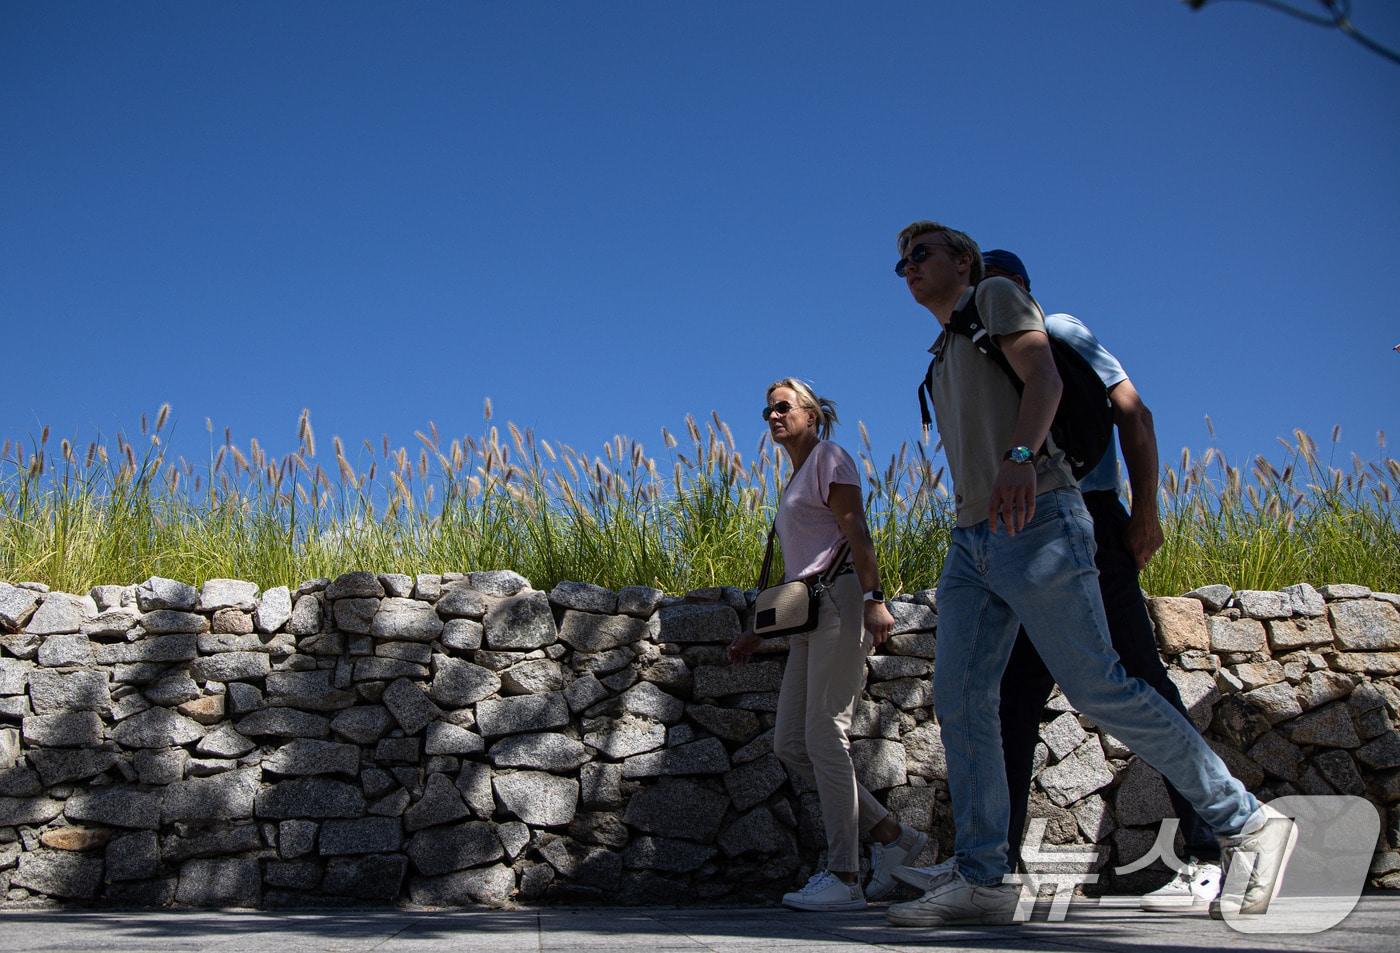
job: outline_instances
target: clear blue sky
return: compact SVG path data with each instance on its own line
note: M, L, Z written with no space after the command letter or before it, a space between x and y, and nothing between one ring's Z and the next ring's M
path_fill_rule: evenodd
M1081 316L1120 357L1155 412L1165 458L1208 445L1207 413L1228 453L1278 455L1276 439L1302 426L1321 440L1340 423L1345 446L1373 458L1378 429L1400 440L1400 329L1394 296L1400 241L1400 69L1344 38L1244 2L1215 2L1196 13L1175 0L1027 0L853 4L844 2L36 3L0 1L0 317L4 331L0 435L110 436L171 401L180 451L202 456L205 418L281 453L294 447L297 413L308 406L323 449L332 435L407 443L431 419L449 436L480 432L484 396L503 418L595 453L613 433L632 435L663 457L659 430L717 409L747 451L758 442L763 385L796 373L839 401L849 447L863 418L884 454L919 431L915 390L935 328L892 273L895 232L913 218L934 217L1023 256L1042 304ZM1353 19L1377 39L1400 46L1400 4L1355 0Z

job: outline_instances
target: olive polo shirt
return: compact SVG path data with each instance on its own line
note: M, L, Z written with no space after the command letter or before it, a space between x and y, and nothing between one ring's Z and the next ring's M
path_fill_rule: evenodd
M938 430L953 480L958 527L970 527L987 519L992 487L1006 451L1010 448L1021 399L1005 372L966 336L943 332L930 350L935 355L930 382ZM1030 330L1045 331L1045 320L1037 304L1010 279L996 277L985 280L975 287L977 307L983 323L994 337ZM1062 453L1047 436L1047 454L1036 455L1037 494L1076 483ZM975 290L969 286L956 306L961 309Z

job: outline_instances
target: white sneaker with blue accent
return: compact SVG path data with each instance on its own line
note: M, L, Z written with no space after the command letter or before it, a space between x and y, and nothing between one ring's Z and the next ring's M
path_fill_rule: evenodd
M782 904L792 909L814 912L833 912L865 909L866 901L859 882L846 883L829 871L821 870L812 876L806 885L799 890L785 894L782 899Z
M1169 883L1142 896L1139 907L1144 911L1163 912L1207 912L1219 894L1223 877L1222 868L1218 863L1197 861L1193 856Z
M898 882L895 871L910 860L917 859L928 843L928 835L900 824L900 835L893 843L886 845L876 843L871 846L870 879L865 891L866 900L880 900L895 890Z

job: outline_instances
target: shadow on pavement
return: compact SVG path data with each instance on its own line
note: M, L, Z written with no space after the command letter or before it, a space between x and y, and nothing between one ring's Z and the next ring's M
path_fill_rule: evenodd
M1139 953L1198 953L1203 947L1255 953L1289 950L1392 951L1400 915L1400 895L1368 898L1347 922L1324 934L1308 936L1247 936L1202 916L1147 915L1126 908L1076 907L1065 922L1043 922L1043 910L1032 923L1007 927L958 926L935 929L900 929L887 925L882 906L847 914L801 914L776 908L530 908L510 911L477 909L428 910L376 907L281 910L35 910L6 912L0 919L0 951L73 950L260 950L290 952L301 950L566 950L599 953L608 950L722 950L791 948L971 949L1030 950L1044 953L1127 950Z

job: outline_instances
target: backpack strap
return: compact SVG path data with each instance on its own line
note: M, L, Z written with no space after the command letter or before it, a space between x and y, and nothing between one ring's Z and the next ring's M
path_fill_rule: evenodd
M1111 444L1113 424L1112 403L1096 370L1073 345L1050 334L1047 326L1046 331L1052 356L1063 385L1062 394L1047 436L1037 453L1048 454L1050 441L1063 453L1075 478L1080 479L1097 464ZM944 334L955 333L968 338L981 353L998 364L1019 395L1024 393L1024 384L1001 349L996 345L978 313L975 287L966 305L951 315ZM919 390L922 420L926 433L929 425L928 403L932 402L932 374L940 351L936 343L934 360ZM1042 315L1038 302L1031 298L1031 302Z
M917 391L920 408L922 432L925 436L929 433L932 423L930 406L933 402L933 377L935 365L940 358L946 342L944 335L951 333L960 335L969 339L983 355L994 361L1004 372L1019 394L1023 392L1024 385L1001 350L994 343L980 316L976 303L976 285L965 307L952 313L948 324L934 347L934 356Z
M1024 390L1024 384L1002 351L994 342L979 313L976 302L976 289L982 282L978 282L965 305L951 314L944 333L958 334L969 339L980 352L999 366L1020 396ZM935 365L941 354L938 344L944 342L941 336L935 347L935 355L918 390L923 432L927 434L932 423L928 405L932 402L932 379ZM1043 444L1039 452L1047 452Z
M996 346L982 320L976 304L976 286L973 286L973 293L964 307L956 311L950 316L948 330L970 339L980 352L990 358L1001 367L1019 394L1023 391L1023 383L1000 348Z
M917 389L917 394L920 408L922 435L927 438L931 428L932 420L930 411L931 395L931 380L937 358L933 358L930 363L925 375Z

